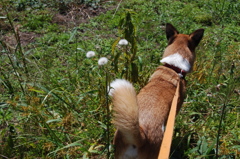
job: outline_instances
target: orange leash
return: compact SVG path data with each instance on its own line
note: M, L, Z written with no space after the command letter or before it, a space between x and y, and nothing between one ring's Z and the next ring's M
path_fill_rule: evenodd
M177 103L179 96L179 86L180 80L177 85L177 87L173 100L170 110L167 123L166 128L163 139L160 150L159 154L158 159L169 159L170 148L171 146L172 139L174 127L175 118L177 109Z

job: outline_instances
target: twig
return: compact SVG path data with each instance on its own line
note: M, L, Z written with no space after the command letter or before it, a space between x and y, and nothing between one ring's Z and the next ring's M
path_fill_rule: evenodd
M0 156L4 158L9 159L9 158L5 156L0 154Z
M112 18L114 18L117 11L122 1L122 0L118 3L118 5L114 13Z

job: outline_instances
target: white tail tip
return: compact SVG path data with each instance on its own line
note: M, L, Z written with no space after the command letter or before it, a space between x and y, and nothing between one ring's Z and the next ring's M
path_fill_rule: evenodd
M123 87L132 88L133 87L131 83L128 81L124 79L118 79L114 80L114 81L110 83L110 88L109 95L112 96L114 95L115 90L116 90Z

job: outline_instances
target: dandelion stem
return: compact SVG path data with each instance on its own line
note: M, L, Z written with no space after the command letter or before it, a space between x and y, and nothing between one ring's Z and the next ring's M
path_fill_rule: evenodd
M109 127L110 113L109 107L108 96L109 83L108 76L108 71L106 71L106 78L105 82L106 86L105 88L106 88L105 92L106 102L107 118L106 121L107 119L106 123L107 129L107 159L109 159L110 155L110 149L109 151L110 141L110 131Z

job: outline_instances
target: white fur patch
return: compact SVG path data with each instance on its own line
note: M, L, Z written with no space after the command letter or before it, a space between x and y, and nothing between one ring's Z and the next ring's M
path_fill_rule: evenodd
M128 158L137 158L137 153L138 155L137 150L137 148L132 146L133 145L129 146L124 154L124 157L122 157L127 159Z
M118 79L114 80L114 81L110 83L110 88L109 95L112 96L113 96L114 91L119 88L125 87L126 88L132 88L133 87L131 83L128 81L124 79Z
M164 58L161 60L159 61L162 63L166 63L170 65L172 65L181 69L187 72L189 72L191 68L191 66L189 62L189 61L182 57L179 53L174 53L176 54L173 54Z

